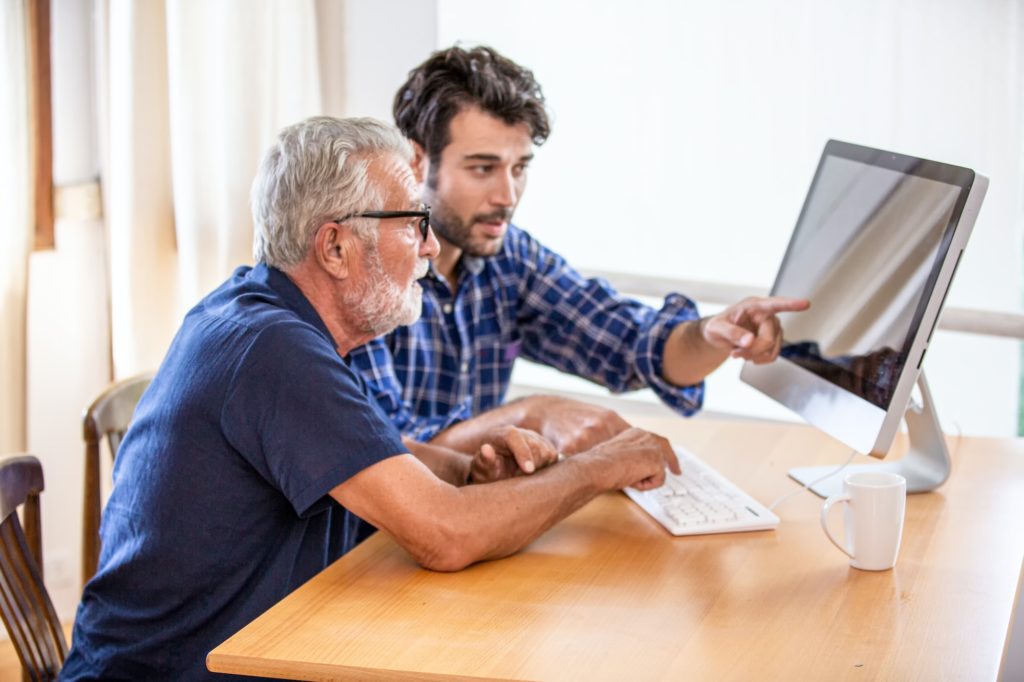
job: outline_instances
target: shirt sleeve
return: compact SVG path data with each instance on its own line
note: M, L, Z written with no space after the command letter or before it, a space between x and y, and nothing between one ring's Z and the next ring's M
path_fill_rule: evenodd
M224 437L260 475L284 494L300 517L306 514L331 490L364 469L388 457L407 452L397 431L365 391L361 381L344 363L331 345L316 329L300 324L284 323L267 328L257 335L237 366L227 390L221 418Z
M370 394L401 434L420 442L427 442L451 426L472 417L472 394L443 414L432 416L421 416L416 414L410 401L405 398L405 394L395 372L393 356L382 336L352 351L349 358L353 368L360 372Z
M517 245L520 282L518 322L522 335L522 356L595 382L616 393L650 387L663 402L679 413L688 416L701 408L705 384L677 387L662 377L664 348L670 332L680 323L699 318L696 303L680 294L670 294L658 310L621 295L604 279L584 278L562 258L523 232Z

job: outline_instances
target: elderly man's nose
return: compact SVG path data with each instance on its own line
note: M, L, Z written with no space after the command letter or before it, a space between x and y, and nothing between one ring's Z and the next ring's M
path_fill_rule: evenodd
M423 257L431 259L435 258L439 253L440 249L440 245L432 227L429 227L426 239L422 240L419 253Z

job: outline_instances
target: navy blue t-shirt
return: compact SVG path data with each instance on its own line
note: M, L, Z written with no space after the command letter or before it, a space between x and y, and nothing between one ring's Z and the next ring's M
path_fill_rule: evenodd
M104 511L101 528L102 548L98 573L87 585L76 617L72 650L62 672L61 679L216 679L204 666L208 652L354 546L358 519L331 499L328 492L363 469L406 450L397 431L365 391L362 381L340 358L327 328L300 290L280 271L262 266L242 268L188 313L148 391L143 395L115 462L113 491Z

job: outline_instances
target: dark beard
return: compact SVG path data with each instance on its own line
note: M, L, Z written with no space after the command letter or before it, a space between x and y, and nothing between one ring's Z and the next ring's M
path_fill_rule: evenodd
M443 206L433 210L431 214L431 225L438 236L459 249L465 254L475 257L485 257L494 255L500 247L501 242L494 242L490 240L483 243L473 243L472 238L472 227L477 222L503 221L511 222L513 209L499 209L491 213L474 215L468 224L458 216L450 212Z

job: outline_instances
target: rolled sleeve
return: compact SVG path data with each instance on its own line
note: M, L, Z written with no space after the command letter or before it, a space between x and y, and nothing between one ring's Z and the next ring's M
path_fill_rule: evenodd
M637 372L645 382L666 405L685 416L690 416L702 408L704 394L704 381L685 387L679 387L666 381L663 377L663 361L665 345L670 334L677 325L699 318L697 306L691 299L679 294L671 294L665 298L663 306L654 317L652 323L638 341L635 360Z
M678 324L699 318L696 303L677 292L667 296L660 311L623 295L602 278L584 278L560 256L547 249L524 233L517 233L521 288L520 327L523 331L523 356L600 384L616 394L649 387L668 407L687 417L702 408L704 383L679 388L663 379L663 354L668 337Z

